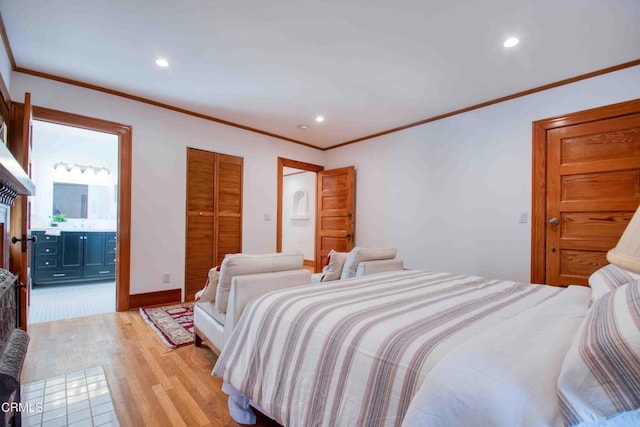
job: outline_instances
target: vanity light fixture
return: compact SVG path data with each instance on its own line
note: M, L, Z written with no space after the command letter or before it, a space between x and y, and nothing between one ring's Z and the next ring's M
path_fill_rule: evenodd
M519 42L519 39L515 37L511 37L507 39L506 39L504 43L503 44L504 47L508 48L516 46Z
M325 120L325 118L323 116L319 115L317 117L316 115L315 121L319 123L324 122Z
M308 129L308 125L304 124L301 124L297 125L298 129L302 130L306 130Z
M63 162L59 162L54 165L54 170L61 172L65 170L70 173L73 168L73 165L71 164L67 164Z
M155 61L156 65L163 68L167 68L169 66L169 62L166 59L162 58L157 58Z
M54 170L61 172L65 171L71 173L74 169L84 174L86 171L91 171L95 174L110 175L110 171L108 168L104 167L88 165L84 165L76 163L66 163L62 161L54 164Z

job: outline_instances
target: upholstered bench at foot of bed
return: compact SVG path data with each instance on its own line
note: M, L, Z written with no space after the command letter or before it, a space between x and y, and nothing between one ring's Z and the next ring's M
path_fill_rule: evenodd
M235 276L232 280L226 313L221 313L216 307L214 302L196 302L194 310L195 345L200 346L203 340L207 341L214 352L218 355L235 327L245 306L252 300L269 292L290 287L311 284L310 271L303 269L268 273L264 273Z

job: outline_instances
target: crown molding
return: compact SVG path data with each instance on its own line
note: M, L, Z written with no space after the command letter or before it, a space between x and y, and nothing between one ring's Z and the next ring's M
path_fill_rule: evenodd
M11 64L13 71L68 84L113 95L206 120L233 127L319 150L326 151L365 141L460 114L550 89L635 66L640 65L640 59L634 60L544 85L480 103L460 109L423 119L419 121L364 136L327 147L322 147L255 128L171 105L150 99L80 81L17 66L12 51L4 23L0 12L0 33ZM0 85L1 90L4 85Z
M635 66L640 65L640 59L631 61L602 69L570 78L551 83L484 102L453 111L428 118L405 125L365 136L328 147L323 150L324 151L333 149L360 142L400 131L460 114L489 106L532 94L594 77Z
M172 111L240 129L293 143L320 150L321 148L311 144L266 131L222 119L182 108L150 99L92 84L47 73L29 69L17 66L14 71L21 73L60 82L112 95L143 103Z

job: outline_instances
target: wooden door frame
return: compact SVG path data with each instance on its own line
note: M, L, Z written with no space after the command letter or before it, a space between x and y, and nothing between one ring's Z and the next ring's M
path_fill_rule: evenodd
M131 193L132 147L132 127L118 123L37 106L33 106L33 120L37 120L90 130L118 135L118 206L116 268L116 311L127 311L130 307L130 253L131 231Z
M605 106L545 119L533 122L532 137L532 192L531 257L531 283L546 283L546 229L547 221L546 217L547 183L547 132L554 129L606 119L620 117L640 112L640 99Z
M278 157L278 171L277 202L277 209L276 252L282 252L282 241L283 223L282 219L283 211L283 185L284 173L283 171L284 167L289 167L316 173L324 170L324 166L308 163L280 157ZM317 237L317 214L315 217L316 225L314 228ZM315 264L315 258L314 260L314 266Z

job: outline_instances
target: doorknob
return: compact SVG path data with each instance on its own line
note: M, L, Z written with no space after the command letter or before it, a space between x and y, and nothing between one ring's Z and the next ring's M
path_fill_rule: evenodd
M14 236L11 239L11 243L16 244L14 243L21 242L25 242L30 241L34 243L36 243L37 239L36 236L33 236L29 238L26 238L26 235L23 235L22 238L18 238Z
M14 244L18 242L21 242L21 251L26 253L27 249L27 242L30 241L34 243L36 243L37 239L35 235L29 238L28 239L24 233L21 238L18 238L14 236L11 239L11 243Z
M551 225L555 225L559 224L559 222L558 218L554 217L550 219L549 222Z

